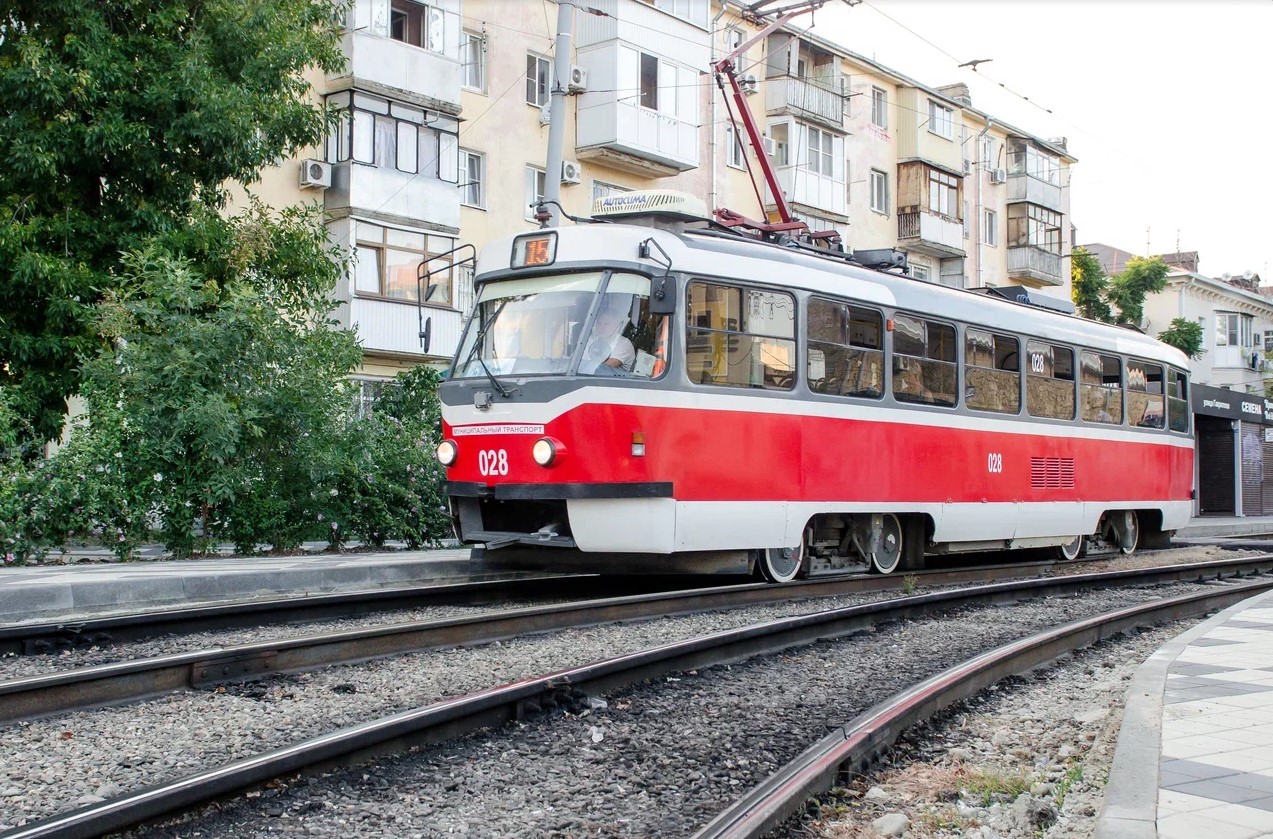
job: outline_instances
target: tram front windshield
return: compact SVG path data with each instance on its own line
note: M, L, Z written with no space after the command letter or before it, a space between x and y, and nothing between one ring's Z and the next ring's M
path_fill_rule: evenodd
M459 351L451 378L484 378L490 375L568 375L655 378L666 369L666 317L649 314L650 280L646 277L625 273L591 272L494 281L483 284Z

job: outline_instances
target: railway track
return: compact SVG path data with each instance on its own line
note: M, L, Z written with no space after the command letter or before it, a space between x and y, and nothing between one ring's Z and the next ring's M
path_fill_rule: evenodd
M909 578L867 575L811 580L784 586L752 584L628 596L495 611L464 618L397 623L379 627L323 633L217 649L206 649L0 681L0 724L56 713L146 698L177 690L202 689L375 658L453 646L483 644L520 635L702 611L916 588L953 585L1003 577L1003 568L981 567L954 571L931 571ZM1161 582L1273 572L1273 555L1161 567L1159 568L1037 579L1019 585L1007 583L986 590L1006 592L1005 597L1062 595L1093 586L1129 584L1133 580ZM461 592L445 592L439 597L472 597L476 592L466 585ZM584 591L597 584L597 578L571 579ZM1018 573L1037 572L1039 567L1008 566ZM281 600L270 604L271 608L282 608Z
M965 608L1120 585L1147 585L1165 581L1259 574L1269 570L1268 558L1225 561L1223 574L1214 562L1206 565L994 585L958 592L943 592L825 611L748 627L647 650L447 700L327 734L110 801L6 834L13 837L98 835L275 778L329 764L354 762L415 745L440 742L465 732L527 717L536 709L563 703L575 703L656 677L731 662L857 632L883 622L920 618L936 609ZM1069 637L1087 642L1130 627L1209 610L1273 586L1273 579L1233 586L1191 598L1177 598L1115 615L1108 624L1088 621L1065 636L1016 644L1012 656L980 656L981 662L967 676L943 675L905 701L898 700L863 717L837 736L863 745L835 765L871 758L906 725L1012 671L1056 656ZM780 819L788 806L826 778L827 752L822 750L818 771L792 764L786 771L787 780L750 795L752 803L726 808L718 822L719 835L760 835L744 832ZM779 792L802 789L782 804Z

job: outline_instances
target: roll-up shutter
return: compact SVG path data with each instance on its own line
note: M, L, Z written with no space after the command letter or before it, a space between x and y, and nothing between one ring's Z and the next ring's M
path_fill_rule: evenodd
M1201 514L1214 514L1233 515L1235 511L1235 497L1234 493L1235 467L1233 432L1229 421L1199 415L1196 425L1199 471L1199 509Z
M1264 515L1273 515L1273 426L1261 426L1263 445L1264 462L1271 465L1266 471L1263 486L1262 498Z
M1241 422L1241 431L1240 451L1241 459L1242 511L1245 516L1258 516L1263 514L1263 504L1264 456L1262 427L1257 423Z

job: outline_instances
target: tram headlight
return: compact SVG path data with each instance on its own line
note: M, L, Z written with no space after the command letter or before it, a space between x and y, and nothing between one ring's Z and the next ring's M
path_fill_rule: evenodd
M436 450L436 455L437 459L444 467L448 467L454 464L458 455L458 446L453 440L447 439L439 443Z
M532 456L536 463L542 466L547 467L555 463L559 456L564 449L558 441L548 437L544 437L537 440L532 446Z

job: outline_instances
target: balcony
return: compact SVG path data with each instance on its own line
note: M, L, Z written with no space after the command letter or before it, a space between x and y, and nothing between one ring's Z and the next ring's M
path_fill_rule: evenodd
M1010 278L1016 280L1028 280L1045 285L1062 285L1064 281L1062 270L1062 256L1035 246L1016 246L1007 248L1007 271Z
M898 246L908 250L941 258L960 257L966 256L963 246L963 229L961 221L953 221L929 212L898 212Z
M790 113L802 119L812 121L837 130L843 130L843 106L842 77L838 73L822 78L801 78L786 76L769 77L764 83L766 112L770 114Z
M349 161L332 166L332 187L326 190L324 205L327 212L343 210L367 213L386 220L395 219L414 226L423 222L434 227L458 231L460 220L460 192L453 183L385 167L379 167Z
M1058 185L1027 174L1014 172L1009 174L1007 203L1029 202L1057 212L1062 212L1061 189Z
M789 204L798 205L815 213L829 216L838 221L848 221L845 181L815 173L803 166L775 166L774 171L780 188ZM773 207L775 202L766 185L765 192L768 206Z
M364 351L402 357L421 357L425 355L420 344L419 310L415 304L354 296L347 304L337 307L336 318L342 327L353 329ZM461 313L448 308L424 307L424 316L431 319L431 336L429 356L449 357L455 355L462 326Z
M329 78L328 89L333 91L352 85L355 79L360 89L452 114L458 114L460 110L461 68L459 62L453 57L433 52L361 30L345 32L342 38L342 48L348 60L348 71L343 75Z

